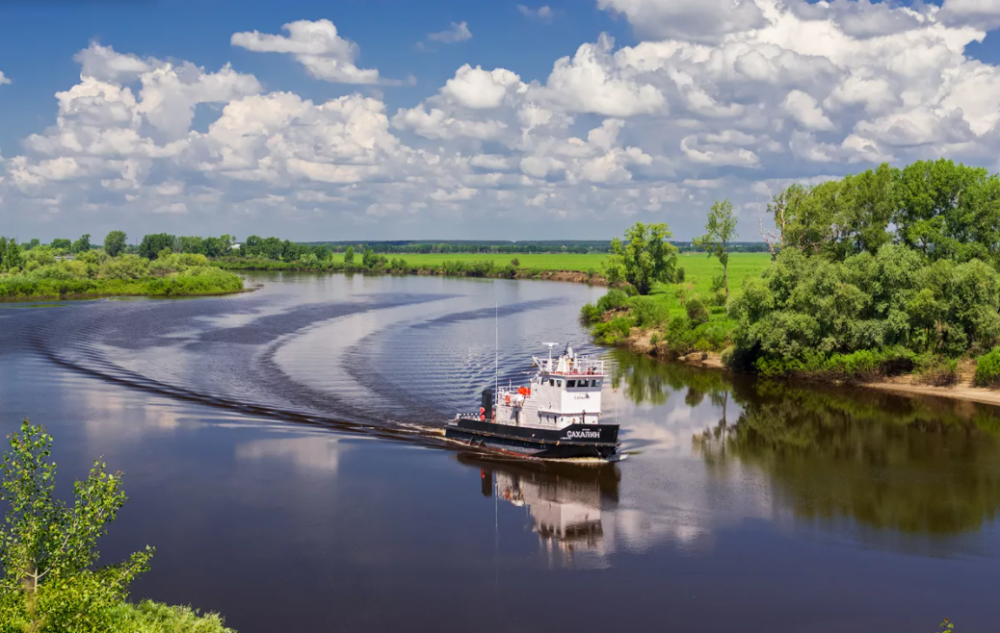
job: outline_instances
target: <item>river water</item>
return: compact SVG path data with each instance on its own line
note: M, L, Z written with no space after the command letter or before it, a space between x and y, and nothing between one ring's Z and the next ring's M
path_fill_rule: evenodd
M9 433L25 416L53 431L64 492L98 455L124 474L129 501L101 548L109 562L150 543L158 548L151 571L134 585L134 595L221 612L241 633L476 630L481 633L634 630L865 632L930 631L945 616L957 622L959 631L997 630L995 588L1000 580L1000 411L991 407L852 390L760 383L607 351L615 377L605 385L605 412L620 420L627 461L598 467L490 459L447 446L438 430L456 412L476 409L480 389L493 383L496 362L501 383L523 379L545 342L573 343L579 351L596 352L576 319L580 306L602 292L585 286L545 282L398 277L254 275L255 292L223 298L0 305L0 432Z

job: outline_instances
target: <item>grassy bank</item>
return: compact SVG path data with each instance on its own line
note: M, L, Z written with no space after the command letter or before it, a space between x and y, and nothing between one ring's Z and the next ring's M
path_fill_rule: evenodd
M114 296L189 296L226 294L243 290L243 280L237 275L210 265L206 257L199 255L166 254L152 261L135 255L108 256L100 251L90 251L72 259L60 259L47 249L39 248L28 252L19 266L0 273L0 300L27 300Z
M721 351L731 344L735 321L726 314L724 295L713 290L713 281L721 275L723 269L717 259L711 259L702 254L678 254L678 265L683 271L674 283L657 283L649 295L633 296L622 290L613 290L595 304L589 304L582 309L581 317L589 325L596 340L601 344L630 346L651 354L676 357L696 351ZM730 255L729 274L731 287L738 288L746 277L758 277L771 261L768 253L735 253Z

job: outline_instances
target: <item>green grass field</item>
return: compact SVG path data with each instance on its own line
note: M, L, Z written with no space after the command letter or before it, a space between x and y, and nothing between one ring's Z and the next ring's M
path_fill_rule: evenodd
M690 292L698 293L706 297L711 294L711 286L713 277L722 275L722 266L717 259L702 253L683 253L678 256L678 266L685 269L685 282L681 285ZM729 282L730 292L739 289L744 278L748 276L758 276L764 269L770 261L770 253L735 253L730 255L729 266ZM678 288L678 284L672 284L665 288L658 289L659 293L666 291L672 294Z
M616 344L627 338L634 327L655 332L656 340L664 343L671 353L686 354L693 350L702 351L720 351L730 344L735 322L729 319L724 306L714 301L712 286L713 277L721 276L722 268L718 260L699 253L689 253L678 256L678 265L686 272L682 283L658 284L649 296L634 296L626 299L623 305L616 300L606 303L613 295L608 295L595 305L584 306L580 315L592 325L592 332L599 343ZM730 293L737 292L746 278L759 275L771 261L769 253L738 253L730 256L729 269ZM707 322L692 326L688 320L684 302L696 296L700 297L709 309ZM621 307L629 308L624 314Z
M492 261L497 264L506 265L516 258L521 268L528 268L587 272L591 270L598 271L607 258L606 254L484 254L469 253L433 254L409 254L385 255L390 259L401 258L414 267L438 266L447 261L469 262ZM686 285L691 285L693 290L708 295L712 277L721 274L721 266L717 260L702 253L686 253L678 255L678 265L686 269ZM758 275L770 259L769 253L735 253L730 256L730 268L731 288L736 289L747 275ZM355 262L359 261L360 254L355 254Z

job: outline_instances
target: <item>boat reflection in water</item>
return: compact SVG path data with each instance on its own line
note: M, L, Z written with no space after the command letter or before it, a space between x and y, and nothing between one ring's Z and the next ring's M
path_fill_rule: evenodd
M606 552L602 522L602 509L611 509L617 505L619 492L620 472L616 464L600 463L583 465L560 462L513 459L461 452L457 459L466 465L480 468L482 496L493 496L514 506L526 508L531 519L532 529L538 536L541 544L548 553L550 565L559 562L574 564L574 554L582 552L602 557Z

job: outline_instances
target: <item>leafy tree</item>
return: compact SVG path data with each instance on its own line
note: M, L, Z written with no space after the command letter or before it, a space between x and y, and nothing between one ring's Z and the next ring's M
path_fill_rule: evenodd
M41 245L40 239L36 238L32 238L29 242L23 245L25 251L33 249Z
M72 253L78 253L85 252L91 250L90 234L84 234L77 240L72 244L71 249Z
M72 245L71 241L68 239L53 239L50 245L51 248L66 251L70 250Z
M677 257L677 248L667 241L672 235L666 223L646 225L640 222L635 224L626 231L624 243L617 238L613 238L608 262L605 266L605 275L611 283L626 281L636 288L639 294L648 294L656 282L666 282L674 279Z
M96 461L86 480L74 482L74 503L70 507L54 495L56 467L50 460L52 437L25 419L19 432L10 436L10 450L3 456L0 500L8 505L0 531L0 560L3 570L0 587L0 620L16 625L14 630L93 633L106 630L110 611L127 598L129 583L146 569L153 552L152 548L132 554L125 563L95 567L99 555L96 544L127 499L121 489L121 474L107 474L105 462Z
M178 240L179 251L183 253L204 254L204 239L198 236L180 236Z
M231 244L228 239L228 236L210 237L204 239L202 253L208 257L221 257L230 254L231 248Z
M709 252L709 257L714 256L719 260L723 268L722 283L727 300L729 296L728 276L729 244L736 235L737 220L734 214L731 202L727 199L721 202L716 201L709 211L705 235L694 240L695 245Z
M125 231L116 230L108 233L104 241L104 249L107 254L112 257L116 257L125 251L127 237Z
M165 233L158 234L149 234L144 236L139 246L139 255L150 260L157 258L158 254L165 248L170 248L172 252L175 249L177 240L175 236Z
M20 269L24 264L24 260L21 250L16 241L12 238L0 237L0 271L8 271L14 269Z
M345 251L344 258L344 263L348 266L352 266L354 261L355 251L353 246L348 246Z

